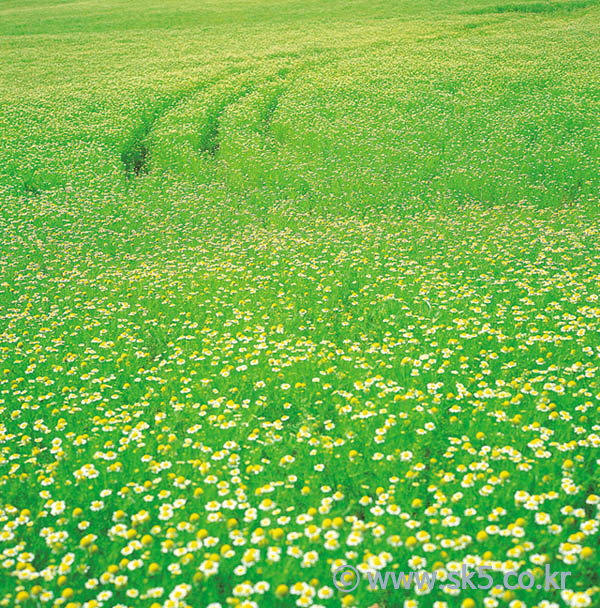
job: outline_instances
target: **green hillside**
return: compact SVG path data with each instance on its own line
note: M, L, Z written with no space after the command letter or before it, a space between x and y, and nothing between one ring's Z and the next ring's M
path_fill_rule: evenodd
M84 608L372 608L550 608L600 605L598 530L600 525L600 5L595 0L188 0L0 1L0 606ZM370 590L366 571L437 573L435 588ZM464 565L478 574L481 567L501 588L452 590L440 584ZM508 589L503 573L531 571L532 587ZM333 573L345 564L363 576L339 589ZM545 567L570 573L561 589L545 586Z

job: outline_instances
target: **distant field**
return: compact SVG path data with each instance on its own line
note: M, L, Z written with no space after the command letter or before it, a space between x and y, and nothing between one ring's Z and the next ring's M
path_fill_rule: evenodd
M540 608L600 606L600 4L594 0L305 0L0 1L0 606L88 608L333 608ZM373 590L363 581L349 593L335 587L331 574L345 563L362 572L436 571L440 582L456 569L487 567L496 585L506 571L532 571L532 589ZM545 566L570 573L565 589L544 589Z

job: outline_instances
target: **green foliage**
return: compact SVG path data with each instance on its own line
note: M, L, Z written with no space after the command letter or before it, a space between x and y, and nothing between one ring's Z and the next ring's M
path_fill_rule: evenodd
M567 0L565 1L537 2L517 3L478 8L467 11L467 13L472 14L501 13L532 13L530 14L540 13L569 12L594 6L598 4L598 0Z
M595 606L598 602L599 457L600 97L600 10L591 0L499 3L495 0L111 0L95 1L3 0L0 14L0 606L264 608L301 606L406 608ZM348 596L333 589L331 572L345 561L363 569L437 570L442 578L459 564L489 565L497 583L502 571L531 569L538 583L546 565L573 572L563 593L537 590L372 594L365 583Z

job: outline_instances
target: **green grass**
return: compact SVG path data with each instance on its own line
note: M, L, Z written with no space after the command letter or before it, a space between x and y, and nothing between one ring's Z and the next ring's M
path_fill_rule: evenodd
M3 0L0 14L0 606L132 607L257 608L304 606L436 608L598 606L600 288L600 7L587 0L499 3L495 0L304 0L206 0L52 2ZM543 590L373 593L364 582L350 595L333 589L332 570L346 562L358 567L449 572L456 564L489 565L497 583L502 570L530 570L541 584L545 564L572 573L565 591Z
M598 0L568 0L563 2L558 1L544 2L532 2L512 4L505 4L474 9L468 12L472 14L499 13L542 13L569 12L594 6L598 3Z

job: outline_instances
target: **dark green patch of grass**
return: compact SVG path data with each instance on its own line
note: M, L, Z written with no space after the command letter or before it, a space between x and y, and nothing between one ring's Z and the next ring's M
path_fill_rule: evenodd
M465 11L469 14L493 14L512 13L535 14L545 14L563 12L569 12L594 6L598 4L598 0L565 0L567 1L549 2L517 3L498 5Z

